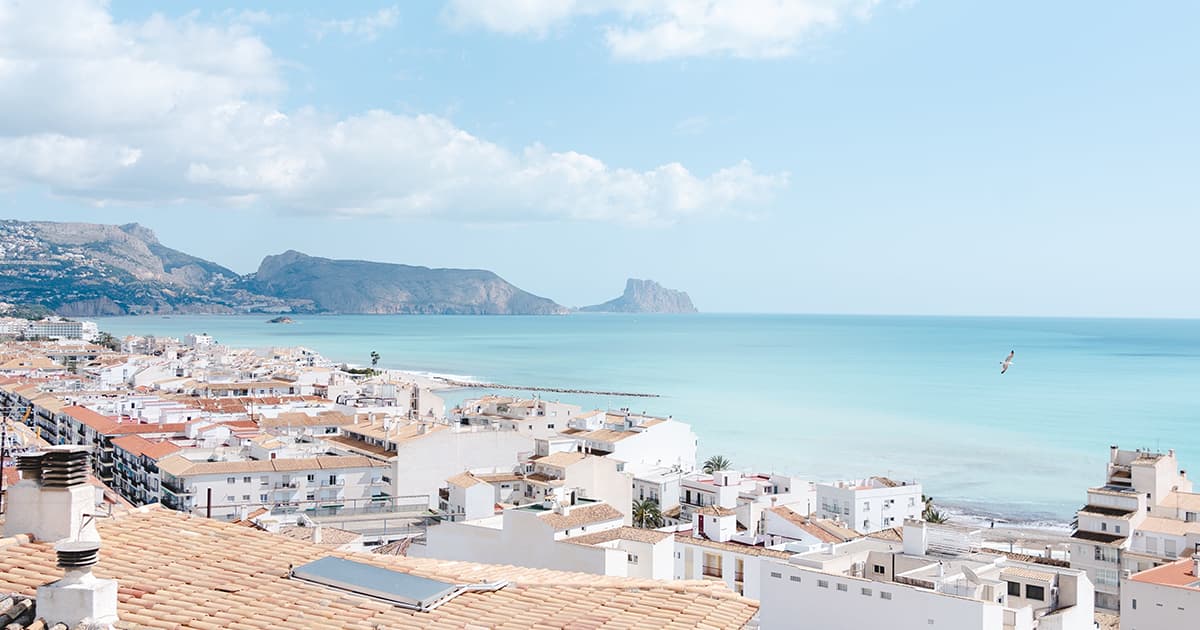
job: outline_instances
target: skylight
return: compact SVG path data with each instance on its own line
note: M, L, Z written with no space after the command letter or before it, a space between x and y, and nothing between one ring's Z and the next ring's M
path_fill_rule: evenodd
M367 564L335 557L325 557L293 569L291 574L293 578L380 599L405 608L422 611L429 611L458 594L462 589L453 584L420 577Z

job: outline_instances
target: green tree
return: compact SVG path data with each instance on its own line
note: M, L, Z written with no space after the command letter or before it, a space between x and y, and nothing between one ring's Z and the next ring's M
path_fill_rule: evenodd
M732 462L727 458L722 455L713 455L706 460L703 464L702 469L706 474L711 474L717 471L728 470L732 467Z
M100 332L94 340L94 343L113 351L119 351L121 347L121 341L108 332Z
M927 522L938 524L948 523L950 519L949 515L945 512L937 509L931 496L922 495L922 499L924 503L924 509L921 517Z
M372 368L376 367L378 363L382 356L376 351L372 351L370 354L371 364Z
M663 518L658 503L650 499L640 500L635 499L632 504L632 519L634 527L645 528L654 528L662 526L663 522Z

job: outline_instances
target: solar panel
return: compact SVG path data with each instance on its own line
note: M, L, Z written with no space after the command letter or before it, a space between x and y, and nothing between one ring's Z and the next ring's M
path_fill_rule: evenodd
M381 599L408 608L427 611L456 593L457 585L411 575L337 557L325 557L293 569L291 577Z

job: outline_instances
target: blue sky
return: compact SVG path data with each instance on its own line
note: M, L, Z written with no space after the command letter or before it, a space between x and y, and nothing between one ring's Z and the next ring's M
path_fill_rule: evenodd
M603 301L620 292L626 277L649 277L688 291L703 311L1200 317L1194 274L1199 262L1200 43L1194 36L1200 5L1188 2L1136 3L837 0L509 2L171 4L64 0L61 7L0 0L0 214L9 218L143 223L169 245L248 273L264 255L292 248L315 255L494 270L520 287L573 306Z

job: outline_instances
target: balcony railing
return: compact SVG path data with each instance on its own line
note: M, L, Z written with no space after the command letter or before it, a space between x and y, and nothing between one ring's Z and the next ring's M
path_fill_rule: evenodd
M721 567L716 567L704 566L702 570L702 574L706 577L721 578L723 577Z

